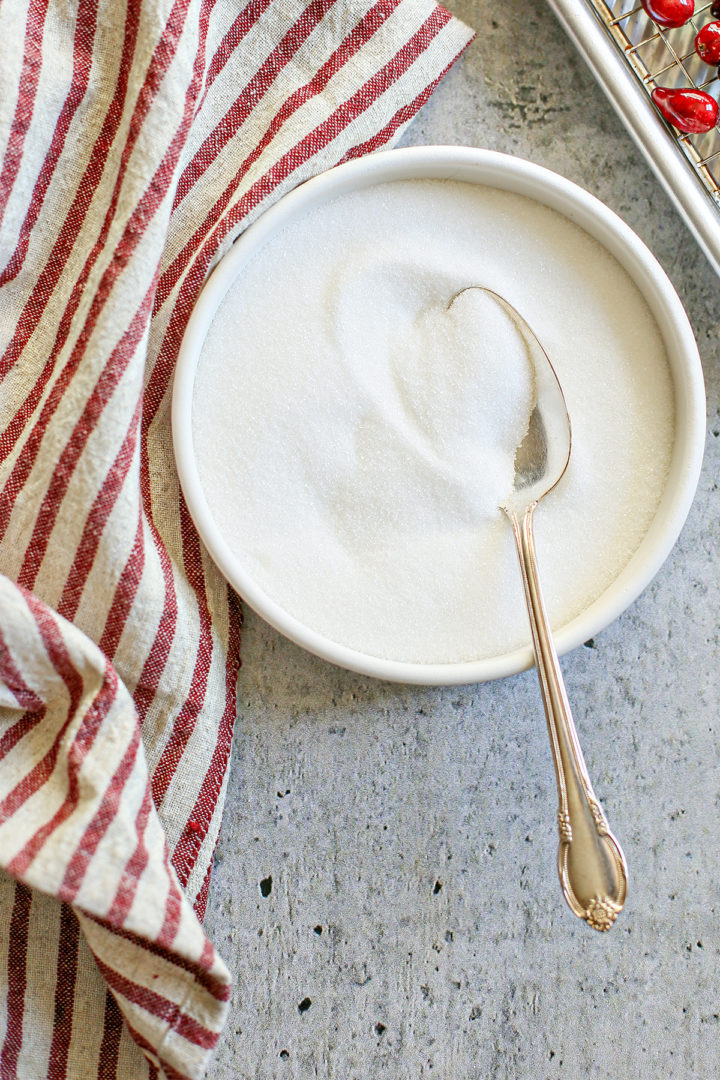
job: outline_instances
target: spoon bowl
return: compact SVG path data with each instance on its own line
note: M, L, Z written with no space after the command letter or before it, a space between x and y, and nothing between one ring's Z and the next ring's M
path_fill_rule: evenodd
M620 845L611 832L591 784L576 731L539 582L533 530L533 514L540 499L558 484L568 465L571 449L571 426L563 391L549 357L526 320L503 296L481 286L469 286L490 296L510 317L525 344L533 378L533 398L527 431L515 453L513 489L501 507L512 525L521 570L536 663L550 737L559 797L558 822L559 835L558 870L563 894L572 911L596 930L608 931L625 903L628 871ZM453 296L451 306L467 289Z

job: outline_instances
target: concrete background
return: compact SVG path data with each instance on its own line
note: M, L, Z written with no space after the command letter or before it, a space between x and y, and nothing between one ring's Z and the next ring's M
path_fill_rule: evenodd
M479 31L477 40L442 84L404 139L405 144L455 143L494 148L543 164L586 187L619 213L653 249L680 293L698 337L707 381L709 427L704 472L689 521L670 559L636 604L593 643L564 658L563 666L590 773L630 864L630 891L626 908L609 936L595 933L569 913L556 881L556 793L547 735L534 671L493 684L440 690L391 685L343 672L301 651L247 613L234 760L206 925L237 978L229 1023L209 1075L218 1080L478 1078L707 1080L720 1074L720 898L718 889L720 806L718 493L720 284L544 3L516 0L457 0L448 6Z

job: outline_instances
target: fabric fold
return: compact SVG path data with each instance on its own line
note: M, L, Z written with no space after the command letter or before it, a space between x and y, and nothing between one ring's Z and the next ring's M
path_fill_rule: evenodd
M242 230L286 190L340 161L391 145L472 36L469 30L430 0L252 0L242 7L227 0L26 0L0 7L0 570L0 885L1 1079L201 1077L223 1026L230 976L201 928L230 758L240 649L240 605L201 546L182 498L173 463L170 429L172 373L185 325L206 276Z
M99 649L85 635L5 577L0 579L0 653L5 682L0 691L4 716L16 716L3 730L0 767L0 864L21 882L71 905L97 964L131 1031L167 1074L186 1071L191 1058L201 1067L205 1051L215 1044L227 1011L230 976L206 935L171 866L165 835L154 806L136 711L129 694Z

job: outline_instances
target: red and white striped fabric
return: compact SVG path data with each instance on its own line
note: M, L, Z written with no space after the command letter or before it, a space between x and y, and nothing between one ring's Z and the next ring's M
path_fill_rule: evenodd
M240 625L239 605L199 544L179 491L171 452L169 399L174 361L190 310L210 269L245 226L284 191L337 162L388 145L420 107L472 34L430 0L5 0L0 5L0 625L0 1065L0 1080L70 1080L200 1077L223 1026L231 978L201 926L220 821L233 726Z

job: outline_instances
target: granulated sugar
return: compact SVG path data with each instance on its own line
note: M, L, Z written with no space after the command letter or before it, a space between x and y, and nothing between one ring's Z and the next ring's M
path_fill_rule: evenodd
M481 284L505 296L530 323L551 357L566 395L573 426L573 449L567 475L536 511L536 537L541 576L551 619L557 629L581 612L617 577L644 537L664 489L673 441L672 384L659 331L635 285L605 249L560 214L520 196L452 181L398 181L347 195L311 212L270 241L245 268L217 312L202 353L195 384L193 435L200 479L215 523L249 575L282 608L319 634L370 656L420 663L449 663L488 658L529 643L529 633L510 525L498 507L512 486L514 452L526 429L532 402L532 375L523 343L501 308L479 291L464 293L448 308L451 298L470 284Z

